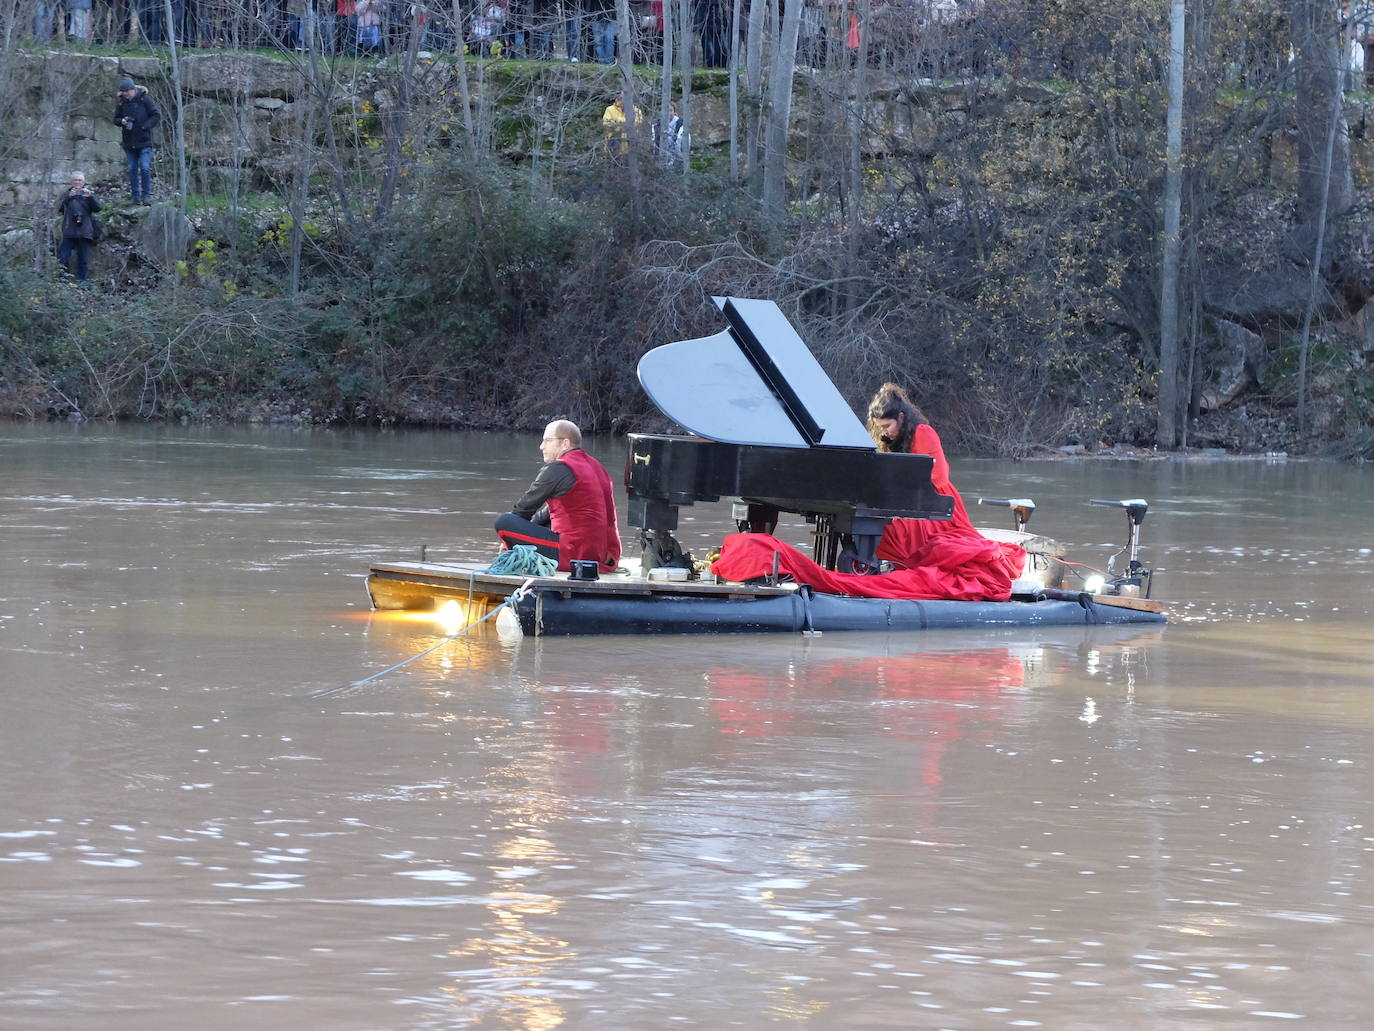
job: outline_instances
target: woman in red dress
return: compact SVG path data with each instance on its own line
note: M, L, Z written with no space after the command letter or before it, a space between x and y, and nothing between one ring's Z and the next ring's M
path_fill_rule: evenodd
M931 549L943 545L952 545L955 539L981 538L970 518L960 494L951 482L949 466L938 435L924 414L902 387L888 381L878 391L869 404L867 426L880 451L929 455L934 461L931 480L935 491L953 499L953 515L949 522L897 518L887 526L876 556L898 566L910 567L935 564ZM1019 575L1024 556L1021 548L1012 545L1002 548L1005 572L1013 578Z
M1025 561L1025 552L1018 545L987 540L974 528L959 494L950 481L949 467L936 432L902 388L888 382L878 392L869 408L868 428L882 451L928 454L934 459L932 482L937 492L953 498L953 518L949 521L893 519L886 528L875 555L891 565L892 572L869 576L863 571L827 570L774 536L744 532L727 536L712 570L727 580L742 581L777 570L822 592L854 596L904 599L1007 600Z

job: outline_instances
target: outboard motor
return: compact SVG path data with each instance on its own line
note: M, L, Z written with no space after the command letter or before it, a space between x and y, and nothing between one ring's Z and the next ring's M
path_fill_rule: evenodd
M1110 572L1116 558L1123 551L1128 552L1128 566L1125 574L1107 581L1107 593L1125 596L1149 597L1152 583L1152 571L1145 568L1138 558L1141 526L1148 510L1148 501L1139 498L1118 500L1091 499L1090 504L1123 508L1128 518L1128 535L1126 545L1108 560L1107 567Z
M1015 530L1019 532L1026 532L1026 527L1032 516L1036 506L1033 500L1026 498L998 499L980 497L977 504L984 505L1006 507L1012 510L1015 520Z

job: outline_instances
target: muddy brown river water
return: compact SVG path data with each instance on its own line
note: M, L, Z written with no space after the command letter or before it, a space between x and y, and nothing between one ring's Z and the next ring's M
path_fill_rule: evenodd
M1149 498L1143 554L1174 617L1169 627L801 637L509 640L486 628L358 689L338 689L437 643L446 631L426 619L369 612L362 581L370 560L491 554L490 520L521 492L539 462L532 435L0 426L0 1028L27 1031L506 1029L798 1028L880 1029L1365 1027L1374 999L1374 471L1313 461L953 462L964 495L1033 496L1038 528L1098 565L1122 544L1125 517L1084 503L1092 496ZM689 549L718 540L728 513L709 505L683 525ZM616 470L624 444L605 439L589 446ZM999 526L1005 510L973 510Z

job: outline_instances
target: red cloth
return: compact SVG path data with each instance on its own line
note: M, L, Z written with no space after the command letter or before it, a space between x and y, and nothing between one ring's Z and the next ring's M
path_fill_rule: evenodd
M559 569L567 572L571 559L597 560L601 572L611 572L616 568L621 554L613 487L608 473L600 462L581 449L573 449L560 456L559 460L573 470L576 484L566 494L548 501L552 529L558 533Z
M1004 601L1010 597L1012 578L1006 569L1000 545L975 534L952 534L941 536L929 550L912 556L910 567L879 575L848 574L827 570L790 545L768 534L736 533L725 537L719 559L713 564L712 571L727 580L742 581L771 574L776 552L779 571L822 592L840 595L881 598L929 600L939 599Z

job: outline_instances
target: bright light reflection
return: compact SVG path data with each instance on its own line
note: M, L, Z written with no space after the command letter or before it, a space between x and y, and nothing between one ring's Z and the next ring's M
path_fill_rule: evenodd
M1101 591L1105 584L1105 578L1100 575L1094 574L1085 579L1084 586L1084 590L1088 593L1095 594Z
M434 618L449 636L458 632L467 623L465 609L457 601L450 599L439 604L435 609Z

